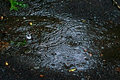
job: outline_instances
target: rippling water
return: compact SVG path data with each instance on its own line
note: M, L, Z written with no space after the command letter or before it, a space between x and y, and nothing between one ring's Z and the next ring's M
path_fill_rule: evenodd
M8 29L7 31L9 35L9 38L7 38L7 42L11 40L15 42L26 40L27 42L26 46L20 48L19 46L18 49L23 50L22 52L18 50L17 51L19 54L20 55L36 55L40 57L37 57L37 61L33 61L34 65L45 67L58 70L68 70L72 67L76 68L78 71L81 70L91 69L95 68L98 63L100 53L105 46L110 47L115 44L111 42L108 42L111 41L111 37L109 37L110 35L106 32L108 31L105 27L91 24L90 21L81 19L82 20L74 20L70 18L62 20L58 18L48 17L45 16L41 17L19 17L21 18L12 17L13 20L8 20L12 18L10 16L7 21L7 24L4 25L4 27L8 27ZM13 54L12 52L11 55L15 55L16 54L16 49ZM31 27L29 24L31 21L33 24ZM13 47L17 49L16 46L13 45ZM30 38L26 37L28 36L32 37ZM115 35L113 35L116 37L119 37ZM109 40L107 41L104 40L107 39ZM102 41L104 41L102 45ZM114 38L113 41L115 40ZM12 49L11 47L10 50Z

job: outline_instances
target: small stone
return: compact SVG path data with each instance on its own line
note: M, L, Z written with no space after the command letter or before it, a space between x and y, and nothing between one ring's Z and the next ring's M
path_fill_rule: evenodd
M102 60L105 62L107 60Z
M90 58L92 55L92 53L89 53Z
M84 52L87 52L87 49L84 49Z
M26 17L23 17L23 19L26 19Z
M38 67L34 67L34 69L39 69L39 65Z
M101 49L104 49L104 47L101 47Z

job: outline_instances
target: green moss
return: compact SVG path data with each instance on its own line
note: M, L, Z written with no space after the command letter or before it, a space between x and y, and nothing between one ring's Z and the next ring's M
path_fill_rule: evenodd
M24 41L18 42L10 41L11 46L12 45L19 46L25 46L27 43L25 39Z
M17 2L17 0L9 0L11 5L10 10L11 11L12 10L16 10L17 12L18 8L17 6L19 6L23 8L25 8L29 5L23 3L21 0L21 2Z

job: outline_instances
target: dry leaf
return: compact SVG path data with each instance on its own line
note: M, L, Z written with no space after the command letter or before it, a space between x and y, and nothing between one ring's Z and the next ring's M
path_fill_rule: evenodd
M5 65L8 66L8 62L5 62Z
M69 72L72 72L76 70L76 68L72 68L74 69L70 69Z
M40 77L44 77L45 76L41 74Z
M2 42L1 40L0 45L0 50L1 50L8 47L9 45L9 43L7 42Z
M117 71L120 72L120 67L118 67L114 69Z

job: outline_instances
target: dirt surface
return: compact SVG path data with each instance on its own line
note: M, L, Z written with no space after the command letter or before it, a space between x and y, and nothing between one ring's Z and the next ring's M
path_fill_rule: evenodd
M6 0L7 1L0 0L0 16L1 14L0 23L0 79L3 80L119 80L120 78L120 50L119 52L120 46L120 12L119 8L115 5L113 5L112 0L29 0L24 2L30 6L27 8L20 8L19 11L9 11L10 3ZM118 3L119 5L119 0L116 0Z

